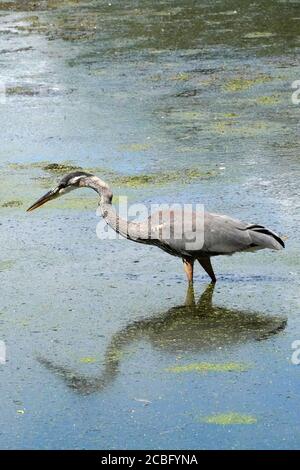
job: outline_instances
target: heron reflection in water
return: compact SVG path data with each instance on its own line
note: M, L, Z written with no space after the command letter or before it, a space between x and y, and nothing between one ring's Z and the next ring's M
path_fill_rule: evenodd
M214 284L210 284L201 295L196 304L193 288L188 287L185 304L171 308L166 312L153 318L135 321L128 325L113 336L106 350L102 372L97 376L90 376L84 375L70 368L56 364L44 357L38 356L39 362L63 379L68 387L82 394L89 394L103 390L115 380L118 374L124 351L133 343L143 340L150 342L153 347L175 355L185 352L199 352L212 351L219 347L228 347L253 341L258 341L267 339L283 330L288 322L283 316L273 316L248 311L236 310L225 307L214 306L212 300L214 289Z

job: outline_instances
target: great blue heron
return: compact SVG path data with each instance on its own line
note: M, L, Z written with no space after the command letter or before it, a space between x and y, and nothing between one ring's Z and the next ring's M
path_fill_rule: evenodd
M196 259L210 277L212 282L217 282L211 263L211 257L219 255L231 255L236 252L247 251L254 251L266 248L277 250L284 248L284 241L274 232L262 225L245 223L227 216L213 213L181 209L173 210L159 210L141 222L126 221L117 215L112 203L113 194L109 186L97 176L81 171L70 173L63 177L58 186L48 192L26 210L31 211L47 202L80 187L89 187L96 191L100 197L99 205L103 217L108 225L118 233L127 238L136 242L156 246L174 256L182 258L189 284L193 282L193 270Z
M89 376L67 366L58 364L43 356L38 355L38 361L48 369L61 377L70 388L82 394L89 394L102 391L114 382L119 372L120 364L126 357L125 351L139 341L150 343L153 348L166 353L168 357L178 358L183 353L205 353L220 348L227 349L249 342L265 340L279 333L286 328L287 321L285 317L235 309L213 305L214 284L209 284L196 303L192 285L188 287L185 304L174 307L163 313L144 319L136 320L114 334L107 346L103 361L103 368L99 375Z

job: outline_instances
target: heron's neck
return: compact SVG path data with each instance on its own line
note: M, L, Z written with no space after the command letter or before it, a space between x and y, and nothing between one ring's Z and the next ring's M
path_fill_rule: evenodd
M100 198L100 204L111 204L113 196L113 194L111 190L107 184L97 176L92 175L84 178L80 181L80 187L89 187L96 191L99 194Z
M116 212L112 204L113 193L107 184L97 176L91 176L86 178L81 182L80 186L89 187L95 190L99 194L100 198L99 206L103 217L108 225L117 233L128 239L138 242L147 243L146 238L146 234L143 234L143 228L141 224L128 221L120 217Z

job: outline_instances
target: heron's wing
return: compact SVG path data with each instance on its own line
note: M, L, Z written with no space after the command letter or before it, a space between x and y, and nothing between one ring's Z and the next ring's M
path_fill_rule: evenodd
M205 212L201 212L177 210L175 211L161 211L153 214L148 220L151 237L157 245L166 251L178 256L210 256L220 254L233 254L234 252L257 249L269 248L278 250L285 246L283 242L276 233L268 229L261 225L251 224L247 224L236 219L223 215Z
M209 213L205 213L205 218L204 241L203 250L215 254L231 254L238 251L253 250L268 248L277 250L284 247L284 243L276 233L261 225L253 224L248 224L224 215Z
M251 247L252 241L247 229L247 224L240 221L224 215L209 213L205 213L205 227L203 251L213 254L230 254L238 251L242 251Z

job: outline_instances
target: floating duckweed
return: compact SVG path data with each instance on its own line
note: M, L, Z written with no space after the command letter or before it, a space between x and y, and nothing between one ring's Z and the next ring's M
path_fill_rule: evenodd
M244 364L238 363L208 363L205 362L201 363L196 363L185 365L172 366L167 369L168 372L178 373L195 372L205 373L210 372L229 372L233 371L242 372L247 370L248 366Z
M153 176L149 175L136 175L132 176L125 176L118 178L118 182L122 185L134 187L143 186L141 185L151 184L153 181Z
M204 170L197 168L184 169L167 173L156 173L132 175L121 175L113 171L101 168L84 168L85 171L94 174L98 174L112 186L135 188L153 185L160 186L169 184L177 181L183 184L187 184L198 179L207 179L217 175L217 170ZM30 178L36 180L40 187L47 189L56 184L57 176L61 176L69 172L76 170L84 170L80 167L74 165L70 162L53 163L45 162L35 162L30 164L16 163L9 164L9 168L17 170L28 170L37 169L46 172L46 175L36 174ZM57 203L53 202L52 207L56 206L62 208L72 208L77 209L89 207L94 203L94 198L90 197L85 198L81 197L75 198L73 194L71 199L67 198ZM113 201L116 202L116 197Z
M30 86L25 86L18 85L14 86L8 86L5 91L6 95L10 95L12 96L16 95L29 96L35 96L39 94L39 90L35 88Z
M183 171L182 176L183 179L195 179L210 176L214 176L214 172L210 171L204 172L197 169L191 169Z
M169 184L176 181L183 183L188 183L197 179L205 179L213 177L216 175L216 171L202 171L198 169L188 169L180 172L160 173L133 175L125 175L119 176L115 174L107 175L109 180L108 183L113 186L133 188L137 188L145 186ZM70 203L71 199L65 199L67 202L66 207L70 208L70 205L78 207L78 208L84 205L90 205L91 201L94 201L94 198L74 198L74 195L72 198L73 204ZM45 189L54 184L55 184L55 180L50 177L38 177L39 185ZM53 170L53 174L62 174L67 171L65 167L64 171L57 170ZM114 203L118 199L114 195ZM61 201L59 207L63 207Z
M278 103L279 101L278 95L273 95L269 96L264 96L260 97L256 100L258 104L267 105L273 105Z
M203 178L207 178L215 176L215 172L209 171L204 172L198 169L188 169L180 172L176 172L151 174L132 175L117 177L113 179L112 184L117 184L120 186L125 186L134 188L147 185L162 185L172 183L170 182L178 181L183 183L187 183L193 180Z
M212 124L216 132L224 134L226 132L238 135L255 135L260 133L265 130L269 127L268 123L264 121L260 121L252 122L248 125L237 125L236 121L231 120L229 121L223 121Z
M248 89L252 86L258 84L262 84L272 80L272 77L268 75L262 74L252 78L247 78L239 77L229 80L224 86L225 90L227 91L234 92L243 91Z
M22 201L16 200L10 200L12 201L7 201L2 204L1 207L6 208L12 208L19 207L23 205Z
M86 364L94 363L96 362L96 358L92 357L84 357L80 359L80 362Z
M8 166L9 168L17 170L38 169L55 174L61 174L76 170L82 170L82 168L73 164L70 162L51 163L43 161L39 162L27 163L10 163Z
M49 163L51 164L41 165L41 169L42 169L45 171L53 172L54 173L64 173L76 170L80 170L83 168L66 163Z
M178 81L185 81L189 80L190 77L188 73L182 72L177 74L172 77L171 76L171 80Z
M231 413L217 414L205 417L200 421L202 421L209 424L226 425L245 425L256 424L257 422L257 418L251 415L241 414L234 412L229 412Z
M42 83L31 84L27 83L20 83L22 84L8 85L6 88L6 95L14 97L15 96L34 97L39 96L43 97L50 96L56 96L62 93L69 93L73 90L64 90L56 86L48 86ZM23 49L15 49L10 52L17 52Z
M58 175L74 171L84 171L90 173L96 174L98 173L107 177L114 175L114 172L105 168L96 167L94 168L83 168L79 165L75 165L72 161L53 162L45 161L38 161L40 162L26 163L9 163L8 168L15 170L26 170L39 169L53 175Z
M223 116L225 118L232 119L238 117L238 114L231 112L233 113L224 113Z

